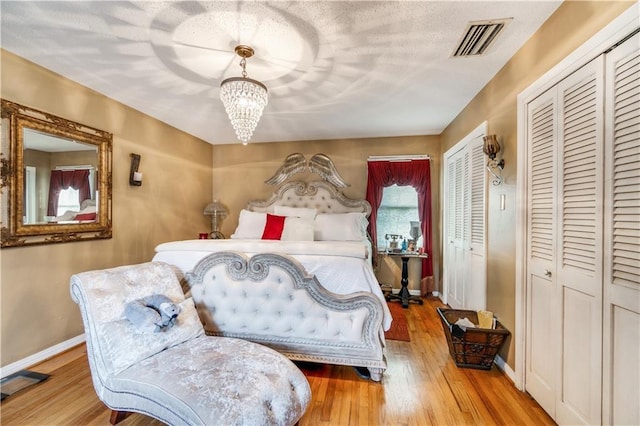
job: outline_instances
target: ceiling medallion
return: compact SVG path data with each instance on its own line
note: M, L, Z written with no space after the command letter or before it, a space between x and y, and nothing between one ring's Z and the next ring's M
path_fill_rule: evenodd
M259 81L248 78L246 70L246 59L254 55L254 50L250 46L242 45L235 46L235 53L241 57L240 65L242 68L242 77L234 77L223 80L220 87L220 97L238 138L246 145L253 134L256 127L261 117L263 111L268 102L267 89L265 85Z

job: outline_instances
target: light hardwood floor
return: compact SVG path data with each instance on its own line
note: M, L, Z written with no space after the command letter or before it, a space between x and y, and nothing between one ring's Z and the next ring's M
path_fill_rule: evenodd
M423 306L412 304L406 311L412 342L387 341L388 368L381 384L359 378L352 367L324 365L301 365L311 385L313 399L305 415L300 422L300 426L334 425L494 425L554 425L553 421L530 396L515 389L510 380L495 367L490 371L457 368L449 356L445 338L435 308L442 305L437 298L428 298ZM31 368L31 370L51 374L49 380L12 395L1 403L0 422L3 426L16 425L108 425L110 412L97 398L92 386L84 344ZM140 414L132 414L120 424L124 426L162 424Z

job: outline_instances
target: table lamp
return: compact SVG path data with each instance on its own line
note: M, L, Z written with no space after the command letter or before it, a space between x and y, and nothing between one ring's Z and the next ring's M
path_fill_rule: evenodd
M416 247L418 238L422 235L421 232L421 222L419 221L410 221L410 229L409 233L412 239L410 240L409 245L409 251L416 251Z
M204 210L204 215L211 216L212 231L210 235L212 239L222 239L227 238L220 231L220 227L223 221L227 216L229 211L222 203L217 200L213 200L213 202L207 205Z

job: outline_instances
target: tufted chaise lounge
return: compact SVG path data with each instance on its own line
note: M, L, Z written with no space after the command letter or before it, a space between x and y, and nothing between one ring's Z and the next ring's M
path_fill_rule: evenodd
M238 425L242 424L281 425L295 424L303 415L311 397L309 384L302 372L284 356L265 346L233 338L206 336L191 299L186 300L173 270L165 263L152 262L81 273L71 276L70 289L73 300L79 305L86 334L87 350L94 387L100 400L113 410L112 423L121 420L120 412L139 412L171 425ZM147 334L141 333L124 317L124 304L152 294L164 294L181 307L181 312L175 325L167 331Z

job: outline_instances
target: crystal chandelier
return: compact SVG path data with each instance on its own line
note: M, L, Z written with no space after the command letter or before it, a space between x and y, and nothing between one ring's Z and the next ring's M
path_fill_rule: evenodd
M235 53L241 57L240 65L242 68L242 77L234 77L223 80L220 87L220 97L231 122L239 139L246 145L253 133L261 117L264 108L268 102L267 89L265 85L260 82L247 77L246 66L246 59L254 55L254 51L251 47L244 45L239 45L235 47Z

